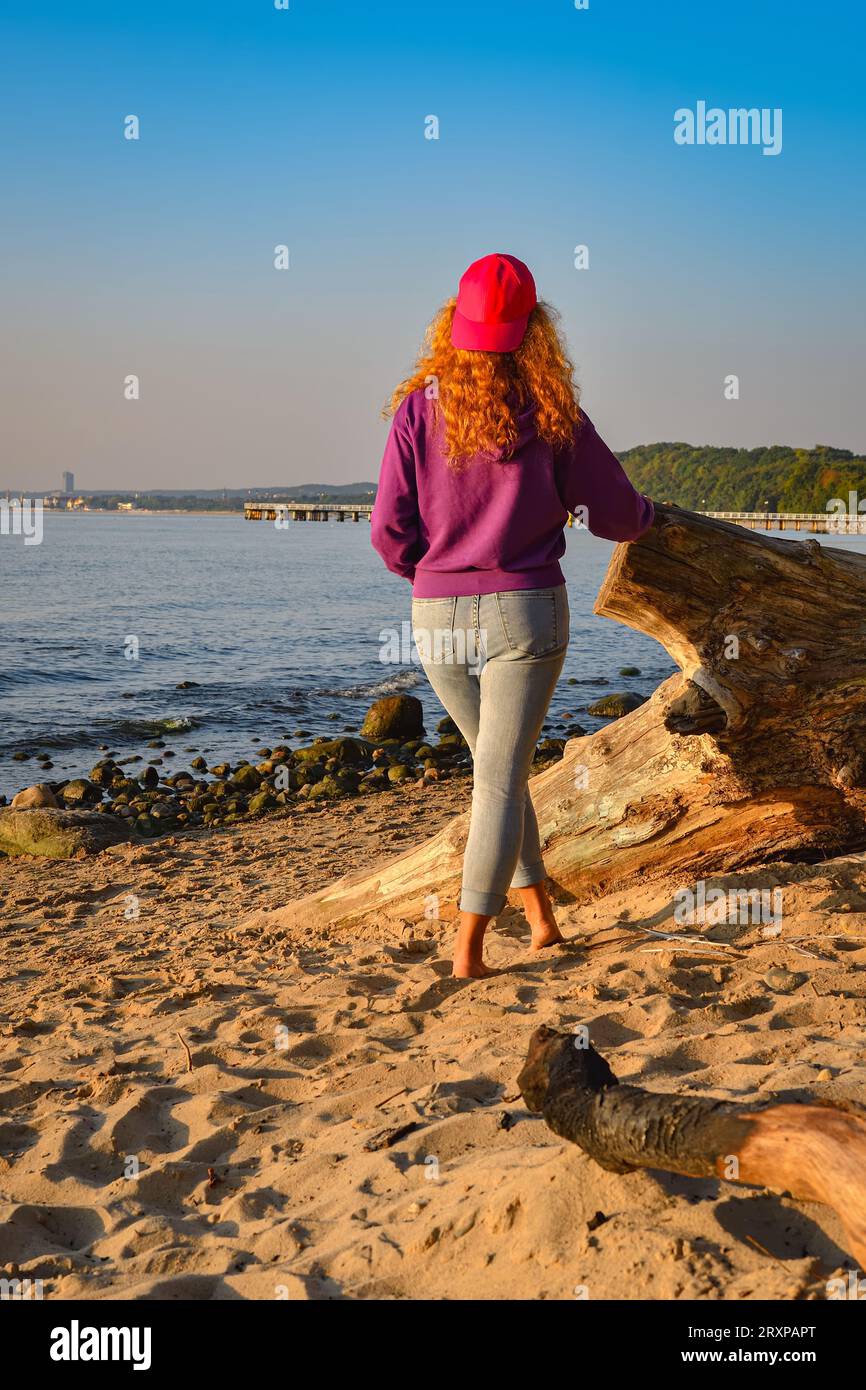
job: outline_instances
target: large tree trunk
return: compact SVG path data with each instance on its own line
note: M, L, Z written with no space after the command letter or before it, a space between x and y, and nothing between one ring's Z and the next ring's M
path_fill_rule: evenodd
M771 1101L743 1104L689 1095L659 1094L619 1082L602 1056L581 1039L542 1026L533 1034L518 1084L528 1109L541 1114L554 1133L578 1145L605 1169L622 1173L635 1168L650 1168L698 1177L719 1177L729 1181L763 1187L833 1207L841 1219L849 1250L861 1267L866 1267L866 1120L857 1114L830 1106Z
M866 557L817 543L776 539L670 506L658 506L655 525L639 540L616 548L594 610L657 638L681 668L641 708L596 733L568 742L563 760L530 781L548 872L560 900L582 901L608 889L676 873L687 881L780 858L813 859L866 845ZM343 878L308 901L309 910L332 922L420 916L433 903L438 917L455 912L469 814L464 814L429 841L375 870Z

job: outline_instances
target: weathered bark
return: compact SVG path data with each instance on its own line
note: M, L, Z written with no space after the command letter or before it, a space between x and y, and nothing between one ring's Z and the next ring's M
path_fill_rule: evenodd
M582 901L608 889L675 873L685 881L779 859L813 859L866 845L866 557L817 543L777 539L669 506L658 506L655 526L637 542L617 546L594 610L657 638L681 668L639 709L590 736L569 741L563 760L530 781L548 869L560 900ZM309 900L310 910L332 922L419 916L435 895L442 918L455 912L468 819L465 814L427 842L377 869L346 877Z
M777 1103L742 1104L686 1095L658 1094L619 1082L605 1060L584 1040L543 1026L533 1034L518 1084L528 1109L543 1115L546 1124L558 1135L577 1145L604 1168L621 1173L637 1168L651 1168L696 1177L713 1177L788 1193L796 1198L832 1206L840 1218L849 1250L861 1268L866 1266L866 1120L855 1113L819 1104Z

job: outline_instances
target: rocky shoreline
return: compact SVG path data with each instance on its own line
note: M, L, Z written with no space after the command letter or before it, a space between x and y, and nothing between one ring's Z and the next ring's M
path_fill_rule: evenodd
M190 829L217 828L255 819L296 804L333 802L372 794L401 785L426 785L469 773L472 761L468 745L448 715L438 721L435 738L426 737L421 701L411 695L399 694L378 699L369 709L358 733L318 737L308 745L289 749L286 742L259 748L252 760L210 763L201 753L191 758L188 770L166 766L164 759L175 757L162 740L154 740L155 755L140 772L130 768L140 757L115 760L108 751L84 777L35 783L15 795L8 809L0 797L0 854L68 858L96 852L112 844L153 839ZM540 739L535 758L536 771L563 755L566 739L547 737ZM569 725L570 737L585 732L576 722ZM616 717L608 696L602 714Z

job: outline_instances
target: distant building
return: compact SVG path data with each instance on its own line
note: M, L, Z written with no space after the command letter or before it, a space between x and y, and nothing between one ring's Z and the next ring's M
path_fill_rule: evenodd
M75 489L75 485L74 474L70 471L65 471L63 474L63 489L64 493L69 494L74 493Z

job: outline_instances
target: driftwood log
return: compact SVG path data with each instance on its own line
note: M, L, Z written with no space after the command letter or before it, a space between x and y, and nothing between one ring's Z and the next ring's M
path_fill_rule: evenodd
M548 872L560 900L580 902L610 889L671 874L686 882L779 859L818 859L866 846L866 557L808 539L793 541L770 537L670 506L658 506L655 524L640 540L616 547L594 610L657 638L680 668L639 709L594 734L569 741L562 760L530 781ZM342 878L304 903L311 914L330 921L354 922L423 915L435 894L440 918L455 913L469 815L463 814L431 839L380 867Z
M862 1269L866 1266L866 1119L847 1111L824 1105L774 1102L742 1104L686 1095L658 1094L619 1082L605 1060L588 1044L582 1047L576 1037L542 1026L533 1034L518 1084L528 1109L540 1114L558 1136L576 1144L605 1169L621 1173L643 1167L695 1177L716 1177L743 1184L759 1186L832 1207L840 1218L851 1255Z

